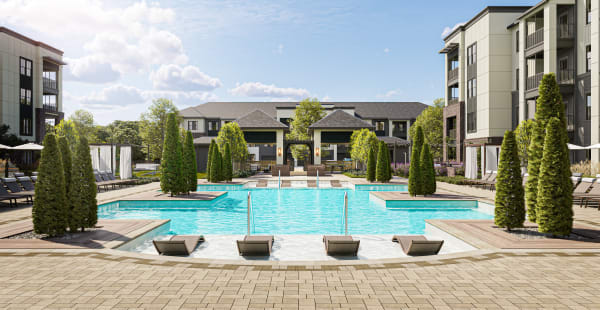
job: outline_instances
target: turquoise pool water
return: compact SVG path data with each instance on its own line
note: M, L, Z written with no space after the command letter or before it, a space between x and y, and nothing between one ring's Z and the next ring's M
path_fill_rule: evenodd
M368 191L360 187L356 190L331 188L323 189L295 188L280 189L250 188L230 186L198 186L201 191L228 191L227 194L212 201L122 201L99 206L99 217L107 219L171 219L171 232L178 234L245 234L247 229L247 194L251 192L252 202L252 232L259 234L336 234L343 233L344 222L343 217L344 193L347 192L349 204L348 223L349 232L353 234L424 234L425 219L489 219L493 216L477 211L477 201L415 201L390 203L386 206L369 199L369 191L400 190L397 186L393 188L372 188Z

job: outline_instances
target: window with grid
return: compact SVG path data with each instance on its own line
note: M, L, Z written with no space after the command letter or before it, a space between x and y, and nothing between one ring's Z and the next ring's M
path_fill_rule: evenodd
M467 47L467 65L472 65L476 63L477 61L477 44L475 43Z
M197 121L188 121L188 129L189 131L193 131L197 130Z
M586 46L586 72L591 72L591 63L592 65L591 56L592 58L591 49L591 45L587 45L589 46Z

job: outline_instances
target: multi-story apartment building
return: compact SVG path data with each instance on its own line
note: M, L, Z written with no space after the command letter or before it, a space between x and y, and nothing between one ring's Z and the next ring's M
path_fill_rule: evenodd
M46 124L54 125L63 119L62 104L62 66L66 65L62 60L63 52L44 43L34 40L4 27L0 27L0 122L10 127L10 132L26 140L41 142L45 134Z
M252 159L256 161L272 161L278 164L289 164L286 160L290 143L285 137L298 102L210 102L179 111L182 118L181 127L192 132L197 154L198 170L205 169L209 143L217 136L222 126L229 122L236 121L244 132ZM410 155L408 151L409 128L416 118L428 105L417 102L325 102L321 103L327 115L311 127L311 141L304 141L311 149L311 164L320 164L324 161L338 161L350 157L347 146L353 130L367 128L373 130L379 138L390 146L391 155L397 163L407 161Z
M445 38L445 47L440 52L446 55L446 105L444 113L445 160L464 161L467 174L471 177L477 177L477 155L481 156L481 170L496 170L503 131L515 129L520 122L534 117L539 84L543 75L551 72L556 74L565 105L570 143L586 146L600 142L600 69L598 48L600 28L598 11L599 1L589 0L545 0L532 7L487 7L468 22L454 31ZM590 158L600 160L600 152L572 152L572 162Z

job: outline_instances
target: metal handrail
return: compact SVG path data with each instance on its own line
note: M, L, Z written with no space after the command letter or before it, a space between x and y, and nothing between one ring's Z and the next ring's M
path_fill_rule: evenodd
M543 42L544 42L544 28L541 28L528 35L527 36L526 48L529 48L537 45Z
M344 219L345 231L345 235L348 235L348 199L347 192L345 192L344 197Z

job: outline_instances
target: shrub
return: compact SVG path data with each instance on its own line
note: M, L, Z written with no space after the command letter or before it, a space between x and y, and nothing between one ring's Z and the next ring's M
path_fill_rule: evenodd
M394 174L398 176L408 178L409 176L409 172L410 164L398 164L396 170L395 168Z
M212 139L210 144L208 152L208 156L206 165L206 169L207 181L211 182L210 178L211 174L210 171L210 167L212 163L212 160L213 150L216 145L214 139Z
M366 179L370 182L371 182L375 181L376 177L376 159L375 152L374 148L369 148L368 155L367 170Z
M35 188L34 202L32 210L33 223L35 232L41 234L47 234L51 236L55 236L64 234L68 225L67 220L67 212L65 190L64 172L61 155L55 135L49 132L45 137L43 143L44 148L41 152L40 164L38 170L39 173Z
M63 166L65 182L65 197L69 197L70 186L71 182L71 176L72 158L71 149L68 141L66 137L58 137L58 144L61 155Z
M96 226L97 220L97 188L93 171L89 146L86 137L81 137L76 145L71 173L72 180L70 189L69 204L71 212L69 227L70 231L75 231L79 228L83 229Z
M185 183L183 174L182 151L179 131L178 126L177 117L175 113L169 113L167 120L167 125L165 137L163 145L163 151L161 163L161 189L163 193L170 193L171 196L185 192Z
M376 180L383 183L389 181L389 171L390 167L387 158L389 154L386 144L382 141L379 142L379 147L377 159L376 172Z
M539 171L543 154L544 140L544 129L541 125L541 123L535 122L532 131L532 135L530 145L528 151L528 167L527 165L528 176L525 188L526 192L526 199L528 218L532 223L537 221L536 211L537 207L537 199L539 175Z
M186 131L185 144L183 150L183 154L184 160L183 164L185 177L185 185L186 192L193 192L197 190L197 170L196 155L193 142L193 137L191 131Z
M494 221L497 226L509 230L516 227L522 227L525 219L524 193L521 174L520 163L515 136L512 131L506 131L502 143L496 183L495 206L495 214Z
M210 182L214 182L215 183L220 181L220 172L221 168L220 161L220 155L218 147L215 145L211 156L210 173Z
M420 156L421 174L423 179L422 184L422 195L430 195L435 193L436 189L435 171L434 168L433 159L429 147L429 143L424 143L422 149Z
M408 191L411 196L422 195L422 177L420 163L420 152L422 148L423 142L423 132L421 128L417 126L416 133L413 137L412 150L410 165L409 174L409 178Z
M539 231L545 233L550 233L554 235L568 235L571 233L573 221L572 198L572 184L570 180L568 153L566 142L566 131L561 121L557 118L551 118L548 122L541 165L540 167L536 215Z
M225 150L223 160L223 179L226 181L232 181L233 167L233 165L229 143L228 142L225 146Z

